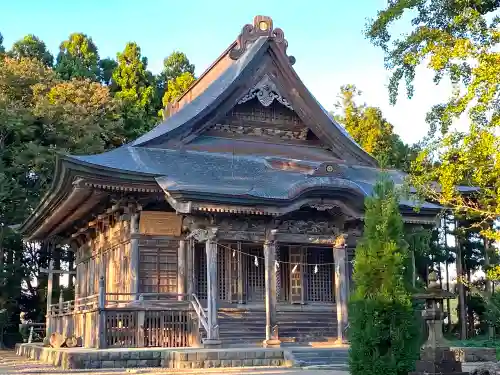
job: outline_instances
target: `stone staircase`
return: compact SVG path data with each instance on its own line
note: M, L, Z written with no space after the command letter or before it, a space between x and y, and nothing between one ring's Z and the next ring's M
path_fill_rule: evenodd
M336 315L332 309L316 310L308 309L277 310L277 318L279 329L279 336L283 343L298 343L321 342L335 340L337 330ZM224 346L261 346L265 336L265 325L266 319L264 310L233 308L219 309L219 334Z
M324 348L302 347L291 347L290 349L293 354L296 361L296 365L308 368L320 368L344 371L348 371L348 348Z

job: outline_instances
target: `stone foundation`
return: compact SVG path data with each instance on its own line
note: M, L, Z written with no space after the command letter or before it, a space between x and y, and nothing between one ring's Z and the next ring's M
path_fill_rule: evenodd
M455 360L463 363L468 362L496 362L496 348L474 347L453 347L449 349L455 354Z
M281 349L252 348L232 349L207 349L189 348L183 349L173 348L169 349L157 348L137 348L101 349L103 350L80 348L62 348L58 349L45 347L39 344L17 344L15 353L24 357L41 361L65 369L127 368L157 367L181 369L194 368L245 367L294 367L293 356L288 351Z

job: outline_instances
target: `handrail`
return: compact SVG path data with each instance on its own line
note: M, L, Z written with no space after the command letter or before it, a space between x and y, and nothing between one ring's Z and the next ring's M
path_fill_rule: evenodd
M208 325L208 321L206 313L204 309L196 295L194 293L190 296L192 297L190 300L192 306L196 313L201 324L207 333L209 329Z
M203 317L206 319L207 319L207 317L206 313L201 304L199 300L196 295L196 294L193 293L192 296L197 305L201 308L201 312Z

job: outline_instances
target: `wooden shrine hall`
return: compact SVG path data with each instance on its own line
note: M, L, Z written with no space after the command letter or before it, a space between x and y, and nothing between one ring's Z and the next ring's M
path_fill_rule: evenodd
M310 93L293 69L295 59L287 54L287 42L281 29L275 28L270 17L257 16L252 24L244 26L240 35L176 102L166 109L166 119L152 130L129 144L99 155L67 155L58 157L52 186L35 211L20 229L27 240L69 245L76 255L75 300L52 303L47 314L47 331L82 337L84 347L123 347L225 345L252 343L279 345L281 341L343 340L347 321L347 305L355 244L362 234L364 198L371 193L380 171L374 158L362 150ZM433 225L439 207L429 203L420 204L416 214L413 201L400 201L400 208L407 225ZM403 183L404 173L392 169L389 173L397 185Z

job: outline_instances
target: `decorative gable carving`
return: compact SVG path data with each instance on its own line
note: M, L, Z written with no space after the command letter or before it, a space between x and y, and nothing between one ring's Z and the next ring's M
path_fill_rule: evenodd
M317 139L294 111L275 98L266 106L262 105L258 93L252 97L245 100L241 100L226 116L218 121L215 125L211 127L210 132L215 132L221 135L225 134L231 137L248 136L266 139L274 139L304 141L312 139Z
M286 56L286 52L288 44L284 36L284 32L279 28L274 28L272 18L265 16L255 16L253 24L249 24L245 25L237 39L238 43L229 52L229 57L234 60L238 59L243 55L250 45L254 43L259 37L267 37L273 40L276 44L283 52ZM295 58L292 56L288 56L289 61L292 66L295 62Z
M249 92L238 101L238 104L242 104L256 97L263 106L268 107L276 100L283 105L291 110L293 110L292 106L287 99L283 97L274 83L269 77L268 75L265 75Z

